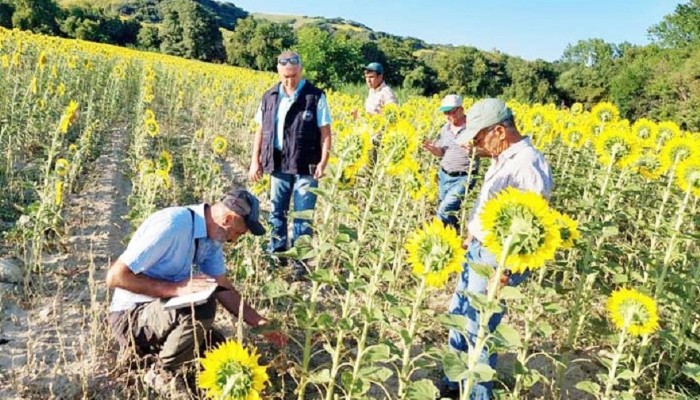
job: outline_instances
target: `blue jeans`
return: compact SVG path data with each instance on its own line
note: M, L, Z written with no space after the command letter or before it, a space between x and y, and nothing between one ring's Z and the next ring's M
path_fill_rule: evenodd
M495 269L497 265L496 257L485 248L475 239L470 243L467 255L467 261L463 265L463 269L448 309L450 313L465 316L467 320L466 332L468 337L468 342L462 331L449 330L449 347L456 351L467 351L470 346L474 345L478 334L479 324L479 312L471 305L468 297L463 292L486 294L488 279L475 272L469 265L470 263L491 265ZM493 382L478 382L474 388L470 398L477 400L487 400L493 397ZM481 354L479 362L486 363L495 369L497 360L497 354L490 354L485 346ZM517 286L529 276L529 271L522 274L512 274L508 282L508 286ZM492 333L502 320L503 312L492 315L488 323L488 328ZM457 385L456 381L450 384Z
M450 176L441 169L438 173L439 204L437 212L437 216L444 224L452 226L459 232L459 219L457 215L460 209L461 204L466 192L467 176Z
M276 171L271 174L271 197L272 209L269 220L272 228L269 252L278 252L288 250L287 220L290 203L293 197L294 211L314 210L317 197L310 189L318 187L318 181L314 179L312 175L289 174ZM301 235L312 235L311 220L295 218L293 222L293 231L292 246Z

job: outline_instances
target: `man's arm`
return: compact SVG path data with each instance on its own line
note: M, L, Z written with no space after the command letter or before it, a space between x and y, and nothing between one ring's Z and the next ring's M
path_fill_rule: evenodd
M122 260L118 260L110 266L106 278L106 283L109 288L122 288L134 293L146 295L158 298L165 298L183 295L205 289L213 284L210 278L203 275L194 276L191 280L189 279L178 282L170 282L162 280L150 278L142 274L135 274Z
M259 125L256 130L253 142L253 149L250 167L249 172L249 178L252 182L256 182L258 180L262 177L262 166L260 156L261 158L262 134L262 125Z
M390 87L386 86L387 89L385 95L383 96L384 98L383 105L389 104L393 103L398 105L398 100L394 93L393 92Z
M321 159L317 167L314 175L314 179L320 179L323 175L329 159L331 146L332 142L331 133L331 128L330 124L319 128L321 133L321 138L322 150Z
M239 292L235 289L226 275L222 275L215 278L217 284L222 287L229 290L221 291L216 293L217 300L231 313L235 316L240 318L239 314L241 298ZM254 327L266 322L266 319L260 315L246 302L243 303L243 314L242 319L249 325Z

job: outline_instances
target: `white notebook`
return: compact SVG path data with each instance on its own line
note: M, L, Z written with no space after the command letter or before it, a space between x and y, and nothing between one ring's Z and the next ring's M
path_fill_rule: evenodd
M170 299L164 304L164 309L167 310L178 309L184 307L188 307L194 305L199 305L207 302L207 301L217 287L217 285L212 285L212 286L204 290L188 294L187 295L177 296Z

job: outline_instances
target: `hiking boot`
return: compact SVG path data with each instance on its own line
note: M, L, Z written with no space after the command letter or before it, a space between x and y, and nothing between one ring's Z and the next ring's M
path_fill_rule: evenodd
M175 376L172 372L164 370L153 365L152 365L146 373L144 374L143 379L145 386L164 398L174 400L183 400L191 398L189 390L184 380L180 377Z

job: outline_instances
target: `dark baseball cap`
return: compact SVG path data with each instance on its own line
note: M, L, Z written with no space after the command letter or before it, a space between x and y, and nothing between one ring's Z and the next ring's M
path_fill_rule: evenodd
M384 71L383 67L380 63L376 62L372 62L367 65L364 68L365 71L370 71L375 72L378 74L383 75Z
M259 236L265 234L265 229L259 221L259 201L254 195L247 191L242 189L232 189L225 194L224 194L220 201L223 204L232 211L243 218L248 229L253 235Z

